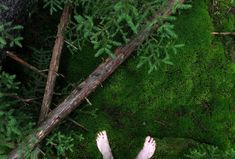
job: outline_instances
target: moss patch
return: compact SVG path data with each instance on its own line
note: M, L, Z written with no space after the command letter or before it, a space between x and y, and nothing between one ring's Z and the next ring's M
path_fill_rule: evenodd
M182 140L181 149L176 146L170 146L172 148L169 154L163 152L168 149L164 147L164 144L169 146L172 140L164 141L163 137L180 138L188 138L193 139L198 142L216 145L221 148L225 148L234 143L232 137L234 133L234 122L235 115L231 112L234 108L234 78L235 80L234 64L226 58L224 48L221 42L212 38L213 24L208 12L207 2L203 1L193 1L193 8L180 15L175 23L175 28L179 38L177 42L186 44L176 57L172 57L174 64L173 66L164 66L158 71L148 75L146 69L139 70L135 68L138 59L134 57L131 58L118 69L90 98L93 105L90 110L98 109L96 118L88 115L85 115L78 111L72 116L89 129L89 133L84 133L85 139L84 143L78 145L83 148L75 150L71 158L98 158L99 154L95 144L95 137L97 132L104 129L108 132L113 153L116 158L134 158L138 151L141 149L144 138L149 135L159 139L159 151L153 158L182 158L184 151L190 147L187 140ZM94 56L89 49L82 53L78 59L71 57L69 61L68 76L74 81L79 81L84 74L88 75L91 70L86 68L94 68L94 61L89 57ZM89 58L81 59L86 52Z

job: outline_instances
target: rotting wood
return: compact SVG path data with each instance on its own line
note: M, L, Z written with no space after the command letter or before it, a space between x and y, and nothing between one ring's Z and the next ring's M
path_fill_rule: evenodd
M43 121L35 132L28 136L26 140L20 144L20 146L14 150L9 154L8 159L14 159L23 158L32 151L34 147L48 135L59 122L77 108L79 104L103 82L107 78L117 69L119 65L125 61L136 49L139 45L143 43L152 32L158 28L158 25L155 25L150 29L147 28L143 30L134 38L130 42L123 46L116 49L115 52L115 58L108 58L93 71L88 77L88 78L75 88L67 98L61 103L55 109L49 113L47 118ZM166 16L170 15L175 4L179 0L169 0L165 7L164 7L155 14L155 17L160 16ZM181 4L185 0L180 0Z
M47 80L43 98L40 114L38 123L40 124L46 117L50 109L50 105L52 100L53 94L54 89L57 76L57 74L59 66L61 54L64 42L64 31L69 21L70 11L70 5L68 4L66 5L65 6L63 12L61 16L59 26L58 24L58 29L54 46L51 60L49 68Z

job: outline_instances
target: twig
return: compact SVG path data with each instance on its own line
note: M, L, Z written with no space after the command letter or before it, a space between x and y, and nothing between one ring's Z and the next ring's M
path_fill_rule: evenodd
M48 113L50 108L51 100L52 102L53 93L57 76L57 74L59 66L60 58L64 42L64 37L63 35L67 25L69 21L70 11L70 5L65 5L63 12L61 16L59 26L58 24L58 29L54 46L51 60L49 68L47 81L46 85L43 99L42 103L41 110L39 118L39 123L40 123L44 120Z
M86 131L88 131L88 129L74 120L72 118L68 117L68 120L72 122L79 127L80 127Z
M106 79L130 56L136 49L139 45L143 43L151 34L154 31L160 26L154 25L151 29L148 27L143 30L134 38L127 44L123 46L116 49L115 52L115 58L109 57L92 72L87 79L80 84L77 88L73 90L69 96L52 111L50 113L48 116L32 134L27 137L25 141L20 144L21 146L12 151L9 155L7 159L14 159L25 158L26 154L32 151L38 143L42 141L61 121L81 104L84 99L88 96ZM169 0L165 7L163 7L156 13L155 17L160 16L167 16L171 14L172 10L178 0ZM179 2L183 3L185 0L180 0Z
M22 59L13 53L9 51L6 51L7 56L18 62L28 68L34 71L45 78L47 78L47 75L46 75L41 71L27 62Z
M215 35L235 35L235 32L213 32L210 34Z
M40 98L31 98L25 99L15 94L6 93L8 94L3 94L6 96L17 99L25 103L30 103L30 102L35 100Z
M88 98L86 96L85 99L89 105L93 105L92 104Z

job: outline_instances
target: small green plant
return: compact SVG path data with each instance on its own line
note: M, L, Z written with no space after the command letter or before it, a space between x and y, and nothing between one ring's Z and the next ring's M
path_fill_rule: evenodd
M9 40L10 44L9 42L10 47L17 46L22 47L21 42L23 39L23 37L19 36L16 37L11 33L19 31L23 29L23 26L19 25L15 25L15 26L10 22L0 22L0 48L4 48L5 44L6 46Z
M168 23L166 23L160 27L154 36L151 37L147 42L140 46L138 50L138 55L140 58L137 68L139 68L142 66L147 64L148 68L149 68L148 73L150 73L153 71L157 70L162 63L168 64L169 65L173 65L173 64L170 60L170 56L172 53L177 54L177 50L185 45L183 44L175 44L173 40L177 38L177 36L173 30L174 26Z
M225 0L215 0L211 1L211 13L210 13L213 18L214 23L217 24L214 26L216 26L215 30L218 31L227 31L225 32L232 31L230 32L234 31L235 25L234 19L234 15L233 11L232 11L235 6L235 1L233 0L223 1Z
M66 1L62 0L44 0L44 6L42 7L47 8L49 8L51 16L55 11L56 13L58 10L62 10L63 8L64 2Z
M6 22L2 21L1 23L0 21L0 49L4 48L9 42L9 44L10 47L17 46L22 47L21 42L23 39L24 38L18 35L15 35L15 34L23 29L23 26L19 25L13 25L12 22ZM5 6L0 4L0 12L7 11L9 8Z
M74 148L73 142L74 138L73 140L72 136L65 135L63 134L59 131L60 132L55 133L49 138L47 140L46 145L51 147L51 149L49 149L48 147L46 155L47 154L53 154L53 148L56 152L56 154L57 158L64 157L68 156L66 154L66 153L74 151L73 150L73 146Z
M123 44L127 43L131 37L135 36L144 28L150 28L157 24L161 26L155 34L142 45L138 51L140 61L137 67L140 67L147 64L149 68L149 73L157 69L161 63L172 64L170 60L170 56L172 52L176 53L178 48L183 47L183 44L173 44L177 36L174 31L174 27L171 22L177 18L169 16L159 16L153 21L149 21L148 17L152 17L159 8L165 5L165 1L161 1L153 2L148 0L140 1L105 1L101 3L100 1L90 1L84 0L80 2L75 1L77 5L85 9L82 14L75 10L75 14L69 26L66 43L71 53L77 52L88 45L92 45L94 50L96 50L95 57L106 55L110 56L114 58L114 49ZM180 4L178 0L173 9L174 14L178 9L187 9L191 7L191 5L185 4Z
M235 150L231 148L227 150L224 151L219 149L218 147L208 145L202 144L204 145L200 145L196 148L189 151L189 154L186 154L185 157L189 159L231 159L235 158Z
M14 142L18 141L19 140L21 135L22 135L20 127L18 122L14 115L15 111L12 107L18 103L18 100L13 98L18 94L14 93L19 89L19 85L20 83L15 81L16 76L14 75L10 75L7 73L1 70L1 67L0 70L0 135L0 157L4 155L8 150L14 147Z
M166 2L162 0L153 2L149 0L139 1L127 0L129 1L111 1L107 0L103 1L92 1L84 0L80 1L76 0L71 2L74 6L74 16L71 20L67 33L66 43L68 48L72 54L81 50L88 45L92 45L94 50L96 50L95 57L106 55L110 56L114 59L114 49L123 44L127 43L130 38L135 35L144 28L151 28L154 24L162 25L155 34L146 43L142 45L138 51L140 61L137 67L139 68L143 65L147 65L149 68L149 73L155 70L163 63L172 65L173 64L170 60L170 56L172 52L176 54L178 48L183 47L183 44L173 44L177 36L174 31L173 26L171 22L176 18L172 17L158 16L154 21L150 22L148 17L152 17L156 11L166 4ZM54 1L48 0L44 0L44 7L49 7L51 15L55 11L62 9L62 5L65 4L65 0L58 0ZM182 4L178 0L172 9L174 14L180 9L187 9L192 6L187 4ZM78 11L77 8L83 9L83 12ZM168 20L167 24L162 22Z

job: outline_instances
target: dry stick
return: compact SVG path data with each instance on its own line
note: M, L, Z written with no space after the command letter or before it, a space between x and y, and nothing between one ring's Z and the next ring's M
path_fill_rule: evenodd
M58 125L60 121L72 112L87 96L91 93L107 78L116 70L120 64L124 62L131 53L135 51L138 46L143 43L145 39L147 39L152 32L158 28L158 25L155 25L150 29L147 28L143 30L133 39L129 43L124 46L120 47L115 50L116 58L108 58L91 73L88 78L84 81L75 89L71 93L67 98L52 111L51 111L46 119L42 122L37 130L29 136L25 141L20 144L21 146L17 148L10 153L8 157L10 159L14 159L23 158L29 153L31 152L36 145L46 137L46 135L50 133L56 125ZM166 16L170 15L175 4L179 0L168 0L167 5L156 13L155 17L160 16ZM185 0L180 0L181 4Z
M88 132L88 129L76 121L69 117L68 116L68 120L75 124L76 126L80 127L84 130Z
M56 80L58 70L59 66L60 58L64 42L64 35L63 37L64 31L69 21L70 10L70 6L69 5L65 5L63 12L61 16L59 26L58 24L58 29L56 37L55 44L53 50L52 56L48 73L47 81L46 85L43 99L42 103L41 110L39 118L39 124L45 119L50 109L50 105L52 100L54 88Z
M13 59L17 62L30 69L34 71L40 75L45 78L47 78L47 75L44 73L42 73L48 71L48 69L45 70L41 70L25 61L13 53L9 51L6 51L7 56ZM68 83L68 80L67 82L63 74L59 74L57 73L56 72L57 76L61 76L64 80L65 81Z
M215 35L235 35L235 32L213 32L210 34Z
M27 103L28 103L34 100L39 99L37 98L30 98L26 99L19 96L15 94L7 93L6 93L3 95L11 98L17 99L22 102Z
M43 73L38 69L25 61L13 53L9 51L6 51L7 56L13 59L23 65L36 72L42 76L46 78L48 78L46 77L48 76Z

